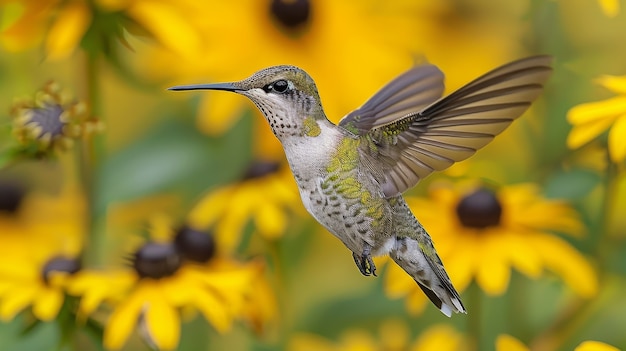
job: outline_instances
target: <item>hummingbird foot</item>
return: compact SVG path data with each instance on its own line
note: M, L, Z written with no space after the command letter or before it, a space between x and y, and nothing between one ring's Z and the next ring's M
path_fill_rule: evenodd
M359 271L365 276L369 276L371 275L376 276L376 267L373 261L372 257L370 253L370 247L366 246L363 251L360 255L353 252L353 257Z

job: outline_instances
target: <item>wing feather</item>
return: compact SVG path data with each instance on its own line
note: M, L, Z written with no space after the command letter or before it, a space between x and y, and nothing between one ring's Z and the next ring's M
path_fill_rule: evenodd
M540 94L552 70L550 56L534 56L504 65L480 77L447 96L425 106L424 103L439 93L439 80L444 76L431 65L420 66L402 75L384 88L361 107L343 118L340 125L360 135L372 145L363 144L362 151L382 163L384 178L381 183L386 196L393 196L406 190L434 171L442 170L459 161L466 159L488 143L528 109L531 104ZM411 82L410 79L426 79L426 82Z
M367 101L364 105L348 114L338 124L347 129L360 134L365 133L371 129L403 117L412 112L420 111L441 97L444 91L443 74L435 65L424 64L412 68L389 83Z

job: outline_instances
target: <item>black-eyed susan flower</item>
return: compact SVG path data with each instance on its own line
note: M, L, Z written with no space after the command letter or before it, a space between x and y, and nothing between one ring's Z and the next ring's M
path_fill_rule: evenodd
M542 198L537 186L532 184L522 184L503 187L496 192L476 184L460 184L456 186L448 183L436 183L429 189L428 198L408 198L407 203L419 216L422 223L432 237L454 285L462 292L473 279L483 291L491 296L504 293L508 286L512 267L530 278L539 278L545 269L550 270L563 280L574 292L583 297L591 297L596 293L598 284L595 272L585 257L566 241L552 232L556 232L578 236L583 232L583 226L575 210L562 201ZM420 290L411 279L406 279L400 270L390 265L385 283L387 294L395 297L406 296L408 309L418 313L424 308L426 300Z
M13 132L24 148L24 152L31 152L39 154L46 154L55 149L65 150L70 147L75 139L82 135L101 130L103 126L96 120L85 118L86 108L85 103L73 100L67 93L63 92L58 84L54 82L49 82L41 90L37 92L32 100L26 100L16 103L11 110L14 120Z
M44 321L50 321L56 317L63 303L65 296L64 289L75 273L80 270L81 264L78 256L82 247L83 237L83 222L84 204L81 197L74 191L65 189L59 196L25 192L25 188L12 181L2 180L0 184L0 240L0 258L0 318L5 321L11 319L18 313L29 307L35 317Z
M3 260L0 264L0 317L4 322L13 319L15 315L30 306L33 315L38 319L44 321L51 321L57 316L65 298L65 288L71 276L80 270L81 265L77 257L63 256L62 252L52 251L46 256L33 258L32 254L25 252L21 255L4 255Z
M600 101L581 104L576 106L569 110L567 117L568 121L573 125L573 128L568 136L567 141L568 147L575 149L580 147L594 139L610 128L608 135L608 149L611 160L616 163L626 160L626 76L602 76L596 82L619 96Z
M496 351L530 351L530 348L525 345L517 339L507 334L503 334L498 336L496 340ZM619 351L619 349L615 347L605 343L597 341L584 341L573 350L576 351Z
M365 330L357 329L351 329L343 332L337 341L332 341L320 336L312 334L296 334L290 341L287 348L288 351L376 351L380 350L399 351L403 350L412 351L425 351L429 350L450 351L457 351L466 350L467 341L464 336L449 325L434 325L423 332L414 340L406 324L396 320L387 320L380 325L378 334L374 334Z
M117 40L128 46L125 36L129 33L138 33L145 37L155 38L158 42L180 54L188 54L201 45L201 37L191 24L186 20L190 14L197 12L193 2L160 1L156 2L143 0L121 1L110 1L102 0L91 2L84 0L63 1L57 0L41 2L24 0L5 3L7 15L3 17L2 30L0 34L0 44L9 51L21 51L43 43L48 59L63 59L68 57L81 45L91 50L100 47L110 55Z
M257 269L254 264L243 264L215 254L214 244L198 236L206 234L185 227L177 231L175 242L147 242L135 251L132 260L132 269L122 269L103 271L85 270L78 273L72 283L67 287L68 293L81 297L79 313L83 318L93 314L99 306L104 304L112 307L113 311L105 322L104 345L110 349L120 349L134 331L138 331L149 344L164 350L174 349L179 343L182 310L199 311L218 332L225 332L230 328L234 320L242 316L246 295Z
M252 221L258 233L263 237L270 240L280 237L284 232L287 226L290 214L297 213L302 211L294 180L288 167L276 162L256 161L250 165L240 181L212 191L199 201L190 214L188 221L191 226L198 228L214 228L217 243L219 247L227 252L231 251L238 245L241 234L248 222Z

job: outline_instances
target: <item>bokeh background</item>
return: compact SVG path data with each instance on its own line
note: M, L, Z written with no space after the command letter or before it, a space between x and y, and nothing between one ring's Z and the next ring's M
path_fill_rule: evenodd
M626 245L626 181L624 167L626 140L626 17L619 0L485 0L405 1L245 0L228 2L181 0L0 0L0 206L0 349L5 350L290 350L626 350ZM469 313L448 319L429 303L412 281L384 258L378 259L379 277L363 277L354 266L349 251L305 213L280 145L255 107L242 96L217 92L166 92L171 85L239 80L264 67L279 64L299 65L315 79L329 120L336 122L389 81L418 62L429 61L445 71L447 93L501 64L533 54L554 55L554 72L544 94L523 117L472 158L428 178L406 194L412 209L430 233Z

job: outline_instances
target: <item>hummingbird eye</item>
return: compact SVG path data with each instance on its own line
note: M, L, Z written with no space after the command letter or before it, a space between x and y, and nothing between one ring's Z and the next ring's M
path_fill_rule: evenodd
M288 81L280 79L264 87L264 90L268 93L273 91L278 93L282 93L286 92L289 88L290 85Z

